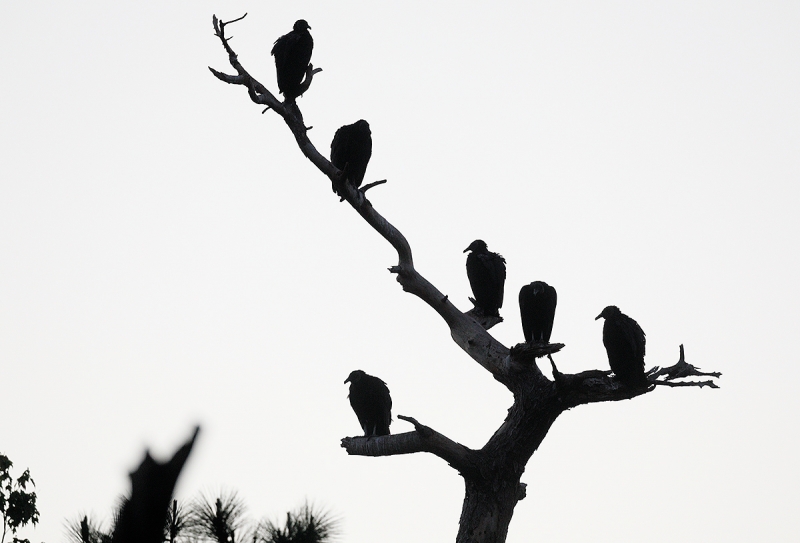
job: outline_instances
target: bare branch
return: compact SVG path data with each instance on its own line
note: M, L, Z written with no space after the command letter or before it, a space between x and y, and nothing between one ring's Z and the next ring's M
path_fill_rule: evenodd
M655 381L654 384L657 385L673 387L697 387L701 388L705 386L716 389L720 388L717 384L710 380L705 381L689 381L683 382L661 381Z
M379 185L387 183L388 180L384 179L382 180L376 181L368 184L360 188L361 192L363 193L372 188Z
M559 343L521 343L513 346L510 350L510 355L516 362L529 363L533 362L536 358L540 358L551 355L560 351L566 345Z
M362 191L344 182L338 192L362 217L374 229L391 244L398 254L398 264L390 268L405 291L409 292L419 297L440 314L451 329L451 335L456 343L499 380L504 381L504 372L506 368L508 349L487 333L483 326L472 317L461 312L437 289L415 270L410 246L405 236L375 210ZM282 117L292 132L302 153L335 185L341 177L341 172L335 167L317 150L308 137L302 114L293 99L281 103L261 84L252 77L242 66L224 34L224 26L214 17L215 34L221 41L229 56L229 62L239 76L229 76L211 68L212 74L226 83L245 85L252 101L268 106ZM309 66L306 75L306 81L310 82L314 74L321 70Z
M350 455L371 456L389 456L422 452L428 452L442 458L461 473L474 469L474 457L476 452L450 439L427 426L421 424L412 417L398 415L398 419L404 420L414 425L416 431L386 436L372 437L347 437L342 439L341 445Z
M656 385L675 387L701 387L720 388L713 380L699 381L685 381L677 382L673 380L699 376L709 376L717 378L722 374L717 372L710 373L702 372L695 367L685 361L683 344L680 348L680 360L674 365L664 369L654 368L647 373L648 386L639 388L626 386L611 376L609 371L591 370L574 375L564 374L559 374L559 385L565 401L571 406L606 401L614 401L631 398L652 391ZM657 378L664 376L663 381Z
M494 326L504 321L502 317L498 315L486 315L481 308L477 306L475 301L472 297L468 297L469 301L473 304L474 308L465 313L471 317L485 329L488 330Z
M653 385L642 387L630 387L611 377L611 371L595 370L588 370L577 374L559 374L559 392L565 404L571 407L585 404L630 399L653 390Z
M666 383L666 381L670 381L681 378L701 376L708 376L718 378L721 376L721 372L702 372L696 367L686 362L684 354L684 347L682 343L679 348L680 352L679 361L674 365L670 367L661 369L655 368L648 373L648 378L657 384L666 384L669 386L693 386L690 384L685 384L679 385ZM714 384L710 380L703 383L714 388L719 388ZM656 378L664 376L664 381L657 381ZM699 384L695 386L703 386Z
M238 75L234 76L222 73L209 67L210 71L219 79L224 82L231 84L245 85L248 89L248 93L254 102L262 105L266 105L270 108L283 112L284 108L282 103L260 83L247 72L238 60L238 56L230 46L229 41L224 32L226 25L242 20L247 14L228 22L220 22L214 14L213 19L213 26L215 31L215 35L219 38L229 57L229 61L231 65L236 71Z

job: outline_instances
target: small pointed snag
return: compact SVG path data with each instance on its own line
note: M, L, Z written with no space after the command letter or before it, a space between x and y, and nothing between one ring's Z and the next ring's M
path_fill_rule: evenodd
M222 23L223 26L226 25L234 23L242 20L246 17L248 13L246 12L240 17L227 22Z
M384 184L388 182L388 180L384 179L385 180L381 180L370 183L361 188L361 192L364 193L368 190L376 186Z

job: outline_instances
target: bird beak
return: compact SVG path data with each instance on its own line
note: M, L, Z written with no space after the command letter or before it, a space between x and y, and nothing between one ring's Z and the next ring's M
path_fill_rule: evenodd
M463 251L461 252L464 253L465 253L471 249L468 248Z
M347 383L350 382L350 378L348 377L344 382L345 385Z
M597 316L594 320L597 320L601 318L602 316L602 312L601 314Z

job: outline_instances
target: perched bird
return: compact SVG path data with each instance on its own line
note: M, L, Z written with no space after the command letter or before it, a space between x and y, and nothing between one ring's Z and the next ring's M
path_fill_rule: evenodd
M278 88L284 95L286 99L293 99L301 94L300 87L306 73L311 58L313 47L313 39L308 31L310 27L305 20L301 19L294 23L293 30L277 39L270 53L275 57Z
M648 384L644 371L645 341L645 333L635 320L624 314L615 306L607 306L595 319L604 318L603 341L608 355L610 367L619 380L628 386L644 386Z
M390 435L391 411L392 403L389 390L384 381L377 377L369 375L361 370L354 370L343 383L350 382L349 401L360 423L366 437Z
M505 260L501 255L489 251L485 242L479 239L474 241L463 252L471 251L467 258L466 265L467 273L471 288L475 298L474 302L476 306L481 309L486 316L499 316L499 308L503 307L504 285L506 277Z
M519 305L524 336L527 343L548 343L552 332L557 301L557 293L553 287L542 281L535 281L521 288L519 294Z
M368 122L362 119L353 124L340 127L336 132L331 143L331 163L342 171L351 184L356 188L361 187L372 151L372 141L370 128ZM333 191L338 192L334 183Z

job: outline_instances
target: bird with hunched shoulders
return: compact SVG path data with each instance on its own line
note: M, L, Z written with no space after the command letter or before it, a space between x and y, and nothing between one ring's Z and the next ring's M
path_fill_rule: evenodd
M635 320L621 312L618 307L613 305L605 307L595 320L604 318L603 335L603 342L607 352L611 369L620 382L632 387L646 387L649 383L644 373L645 339L645 333Z
M292 31L278 38L275 42L271 52L275 59L278 88L286 99L294 99L301 94L301 84L308 69L313 49L313 39L308 30L311 28L305 20L301 19L295 22Z
M370 437L390 435L391 413L392 403L389 390L385 382L379 378L368 374L361 370L353 370L343 383L350 383L349 392L349 400L362 428L365 437Z
M499 254L489 251L486 243L479 239L472 242L463 252L470 251L466 263L467 274L474 297L474 305L481 310L485 316L494 316L499 317L499 308L503 306L504 286L506 275L505 259Z
M527 343L549 343L552 331L557 301L557 293L553 287L542 281L535 281L521 288L519 294L519 305L524 337Z
M372 152L372 140L370 127L367 121L362 119L352 124L342 126L336 132L331 143L331 163L343 173L340 183L349 182L356 190L361 186ZM337 182L333 182L333 191L338 194Z

